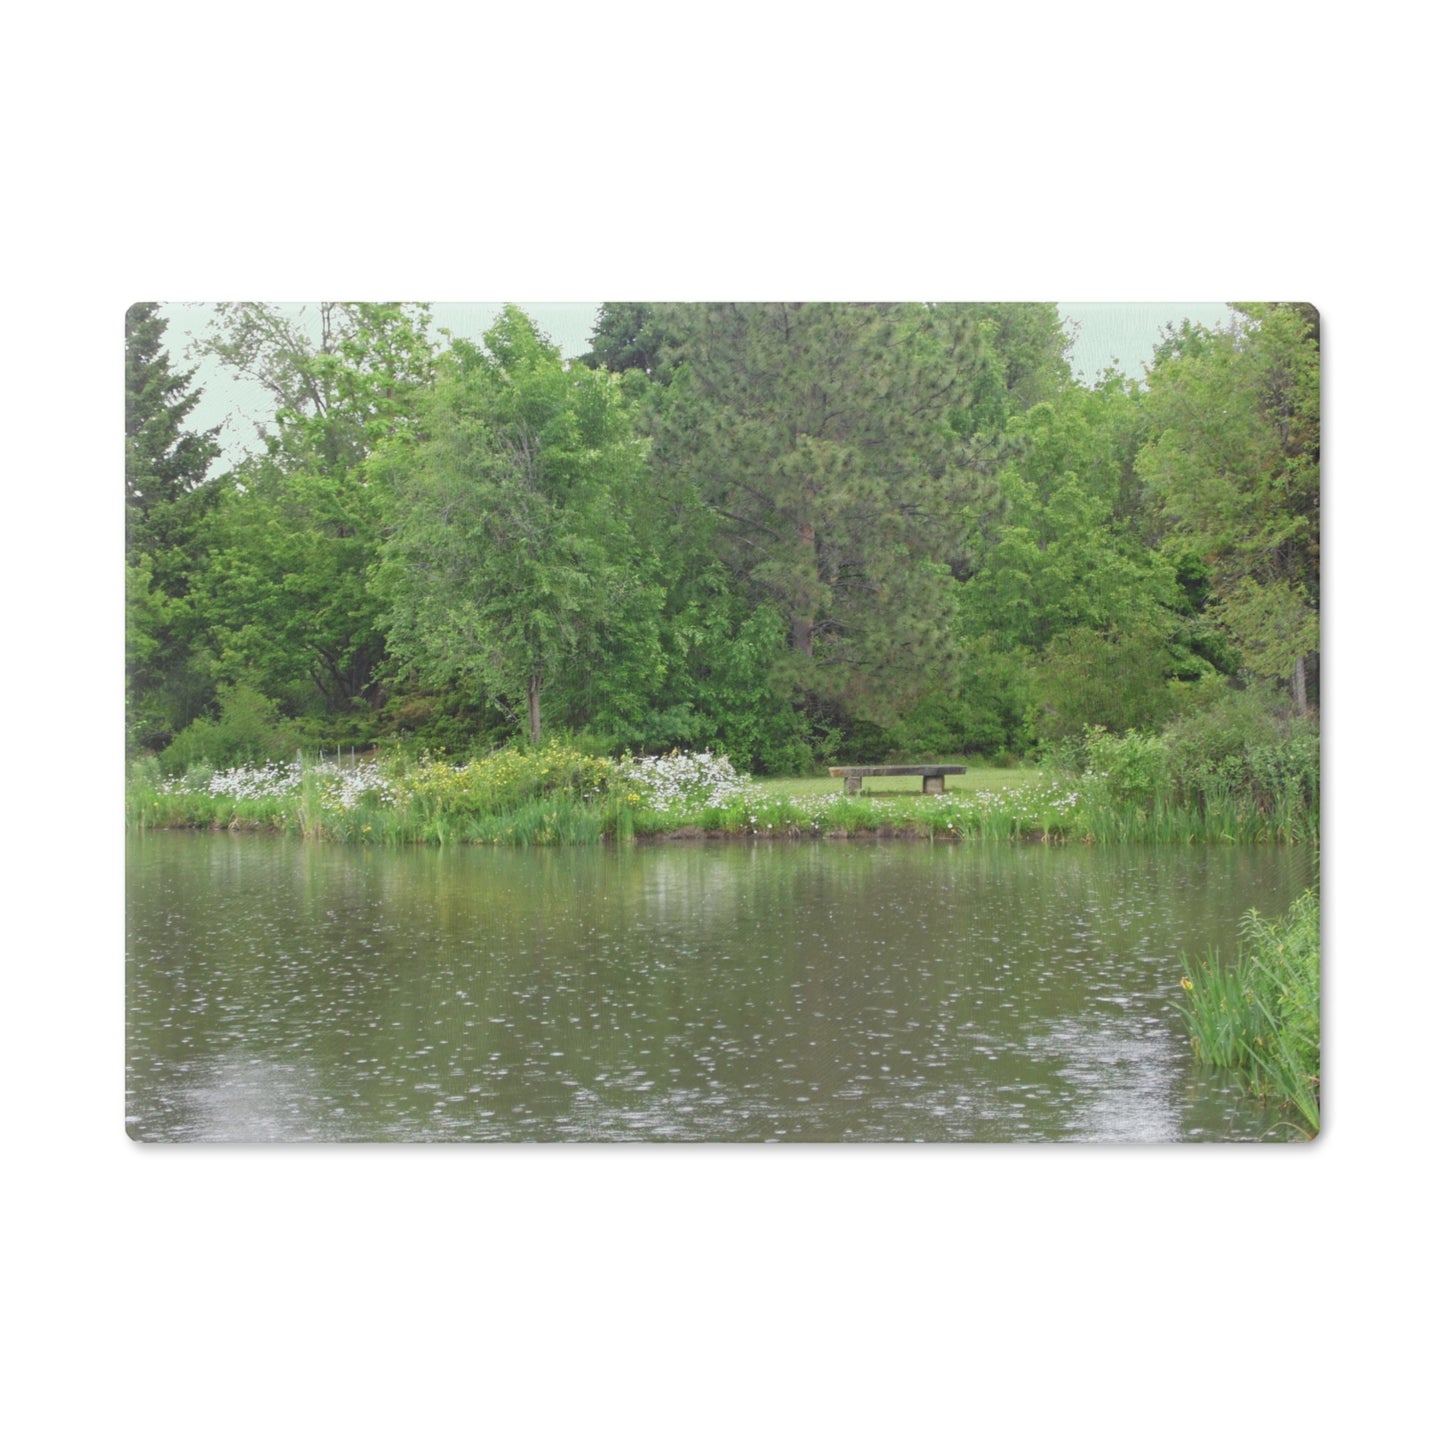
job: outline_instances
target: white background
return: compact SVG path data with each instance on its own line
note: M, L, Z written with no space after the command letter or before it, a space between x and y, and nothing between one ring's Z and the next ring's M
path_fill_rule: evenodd
M1433 1042L1440 946L1426 913L1437 897L1435 584L1440 544L1434 80L1413 8L1388 4L1336 20L1314 7L1215 4L1196 21L1147 5L987 12L892 6L886 21L822 7L564 9L479 30L426 2L402 12L260 3L241 11L155 5L11 20L10 157L5 656L7 899L17 920L5 970L7 1414L25 1439L272 1440L936 1440L1417 1438L1438 1356ZM1078 296L1110 301L1187 294L1312 300L1324 314L1326 410L1326 1128L1308 1148L224 1148L135 1146L123 1134L120 365L124 306L153 296L487 295L500 276L509 295Z

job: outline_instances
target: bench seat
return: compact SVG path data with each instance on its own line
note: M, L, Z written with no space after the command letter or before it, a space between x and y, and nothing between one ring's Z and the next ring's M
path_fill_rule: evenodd
M927 793L943 793L947 776L964 774L968 769L963 765L882 765L878 766L841 766L829 768L830 776L843 778L845 795L860 792L862 780L867 777L916 776L922 778L922 792Z

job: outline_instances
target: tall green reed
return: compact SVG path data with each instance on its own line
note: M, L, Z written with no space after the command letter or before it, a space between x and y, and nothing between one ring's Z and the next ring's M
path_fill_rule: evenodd
M1268 920L1253 911L1242 920L1238 960L1230 965L1214 954L1186 964L1181 984L1187 997L1181 1009L1201 1062L1236 1072L1256 1096L1281 1101L1293 1110L1310 1136L1320 1127L1320 917L1318 897L1311 891L1297 900L1281 920Z

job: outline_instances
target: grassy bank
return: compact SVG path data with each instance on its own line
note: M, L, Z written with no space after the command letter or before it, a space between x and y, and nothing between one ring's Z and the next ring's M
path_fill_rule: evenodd
M1297 900L1283 920L1267 920L1252 912L1243 921L1238 959L1227 963L1215 956L1188 964L1181 985L1187 998L1183 1010L1197 1054L1205 1063L1235 1071L1255 1095L1285 1104L1295 1114L1302 1132L1315 1136L1320 1126L1320 914L1317 896L1310 893Z
M349 767L328 761L277 763L219 771L199 765L182 778L164 778L153 761L135 766L127 791L127 819L132 827L281 831L309 838L372 843L467 843L539 845L697 836L816 838L899 837L949 841L967 839L1108 842L1298 842L1318 837L1318 813L1287 793L1280 802L1223 791L1181 803L1158 789L1146 795L1105 775L1024 769L971 769L940 795L923 795L917 778L873 778L860 795L844 796L840 781L826 777L755 781L708 754L673 754L666 758L607 760L555 741L533 749L508 749L465 761L372 759Z

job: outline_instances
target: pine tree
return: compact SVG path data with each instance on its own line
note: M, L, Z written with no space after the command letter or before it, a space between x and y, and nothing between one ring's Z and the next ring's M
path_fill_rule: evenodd
M186 601L195 564L198 527L215 494L205 483L209 467L220 452L217 427L199 433L184 426L200 395L189 387L195 372L175 372L163 344L167 323L154 302L132 305L125 317L125 470L128 698L128 733L131 746L160 746L193 715L204 699L205 686L195 675L189 651Z
M985 327L964 306L804 304L658 306L652 320L675 343L663 352L674 378L654 408L654 452L660 484L680 498L695 496L717 516L720 553L749 600L783 615L789 647L783 670L797 693L823 708L886 724L922 692L946 684L957 661L955 575L967 554L983 480L980 441L969 420L992 357Z
M125 472L128 562L137 563L144 554L155 560L158 553L178 543L203 504L194 495L205 481L210 464L221 452L216 440L219 426L202 433L185 429L184 422L199 400L199 392L188 390L195 371L175 373L162 341L168 324L159 314L159 303L138 303L126 312Z

